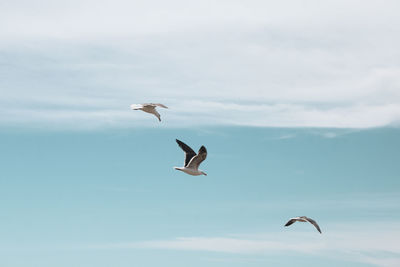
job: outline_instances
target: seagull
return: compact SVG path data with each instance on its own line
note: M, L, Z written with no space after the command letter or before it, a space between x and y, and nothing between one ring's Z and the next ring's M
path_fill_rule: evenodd
M190 175L196 176L201 175L207 175L206 173L200 170L198 170L199 165L206 159L207 155L207 151L205 147L203 146L202 145L197 154L187 145L181 141L177 139L176 140L176 141L181 148L185 153L185 158L184 167L174 167L174 169L182 171Z
M168 108L168 107L162 104L158 103L147 103L143 104L134 104L130 105L131 109L134 110L141 110L145 112L153 114L157 117L159 121L161 121L160 114L157 112L156 107Z
M322 233L318 224L312 219L305 216L301 216L299 217L291 218L285 225L285 226L289 226L293 224L293 223L297 221L302 222L308 222L314 225L317 230L322 234Z

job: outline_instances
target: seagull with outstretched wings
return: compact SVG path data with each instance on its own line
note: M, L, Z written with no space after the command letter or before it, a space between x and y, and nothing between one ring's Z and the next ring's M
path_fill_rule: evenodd
M207 175L206 173L198 169L198 168L202 162L206 159L207 155L207 151L205 147L203 146L202 145L197 154L193 151L194 150L181 141L177 139L175 140L184 152L185 154L185 158L184 167L174 167L174 169L182 171L188 174L196 176L201 175Z
M296 221L303 222L308 222L312 224L320 233L322 233L318 224L312 219L305 216L298 216L300 217L291 218L285 225L285 226L289 226L296 222Z
M168 108L168 107L162 104L158 103L146 103L144 104L134 104L130 105L131 109L134 110L141 110L148 113L155 115L158 119L160 121L161 121L161 117L159 113L157 112L156 107Z

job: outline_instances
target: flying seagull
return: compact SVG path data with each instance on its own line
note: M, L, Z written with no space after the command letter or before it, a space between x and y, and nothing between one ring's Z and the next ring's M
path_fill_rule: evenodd
M308 222L314 225L317 230L322 234L322 233L318 224L312 219L305 216L301 216L299 217L291 218L285 225L285 226L289 226L293 224L293 223L297 221L302 222Z
M181 141L177 139L176 140L176 141L181 148L185 153L185 158L184 167L174 167L174 169L182 171L190 175L198 176L199 175L207 175L206 173L200 170L198 170L199 165L206 159L207 155L207 151L205 147L203 146L202 145L197 154L187 145Z
M141 110L145 112L150 113L154 115L158 118L159 121L161 121L160 114L157 112L156 107L168 108L168 107L162 104L158 103L146 103L144 104L134 104L130 105L131 109L134 110Z

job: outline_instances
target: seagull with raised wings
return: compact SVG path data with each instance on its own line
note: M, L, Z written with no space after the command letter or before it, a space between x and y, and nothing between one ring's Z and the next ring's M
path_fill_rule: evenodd
M141 110L148 113L155 115L158 119L160 121L161 121L160 114L157 112L156 107L168 108L168 107L162 104L158 103L147 103L143 104L134 104L130 105L131 109L134 110Z
M176 140L176 141L185 154L185 158L184 167L174 167L174 169L182 171L190 175L196 176L201 175L207 175L206 173L200 170L198 170L199 165L206 159L207 155L207 151L205 147L203 146L202 145L197 154L187 145L181 141L177 139Z
M298 216L300 217L291 218L285 225L285 226L289 226L293 224L293 223L297 221L302 222L308 222L312 224L320 233L322 233L318 224L312 219L305 216Z

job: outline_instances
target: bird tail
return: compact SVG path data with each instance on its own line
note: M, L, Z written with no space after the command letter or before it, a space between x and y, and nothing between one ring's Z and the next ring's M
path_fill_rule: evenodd
M140 110L141 109L141 105L133 104L129 106L131 107L130 108L133 110Z

